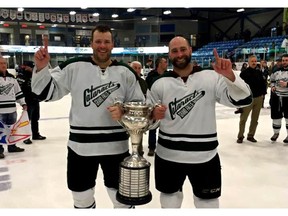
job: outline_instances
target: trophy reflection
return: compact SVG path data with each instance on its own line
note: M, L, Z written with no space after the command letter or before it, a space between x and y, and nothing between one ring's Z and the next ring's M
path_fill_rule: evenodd
M131 141L132 145L132 151L131 156L127 157L121 162L120 166L119 189L116 195L116 199L120 202L124 204L131 205L140 205L145 204L151 201L152 195L149 189L150 166L151 164L144 158L139 154L138 150L142 140L143 134L145 132L157 124L159 121L153 124L153 121L151 117L152 112L154 107L143 102L129 102L123 104L119 103L117 104L123 107L124 113L119 123L124 127L125 127L130 136Z

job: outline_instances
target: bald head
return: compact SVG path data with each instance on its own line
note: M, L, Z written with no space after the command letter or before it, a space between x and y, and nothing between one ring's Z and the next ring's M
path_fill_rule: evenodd
M190 47L190 45L188 41L183 37L179 36L177 36L172 39L171 40L169 43L169 50L172 49L173 46L181 44L181 45L185 46Z
M138 61L135 61L131 62L130 66L134 69L138 76L141 76L142 64Z

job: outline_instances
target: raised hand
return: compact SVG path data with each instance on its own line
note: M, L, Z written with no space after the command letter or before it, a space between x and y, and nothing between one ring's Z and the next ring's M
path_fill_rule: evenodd
M233 72L232 71L232 64L230 60L228 59L220 58L218 54L216 49L214 47L213 52L215 58L215 62L213 63L212 64L214 70L218 73L224 76L230 80L234 82L235 78L235 76Z
M39 49L34 55L34 61L38 72L39 71L43 69L43 68L47 66L50 60L50 56L48 52L48 35L42 35L43 46L39 48Z

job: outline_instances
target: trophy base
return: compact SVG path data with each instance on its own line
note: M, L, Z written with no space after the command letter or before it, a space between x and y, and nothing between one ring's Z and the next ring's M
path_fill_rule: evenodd
M119 193L119 190L116 195L116 197L117 201L118 201L123 204L130 205L141 205L149 203L152 199L152 195L150 191L149 191L148 195L147 195L143 197L135 197L137 198L128 197L124 196Z

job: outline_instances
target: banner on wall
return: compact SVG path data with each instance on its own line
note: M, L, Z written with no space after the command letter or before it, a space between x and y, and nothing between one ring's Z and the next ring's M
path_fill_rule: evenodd
M15 20L17 16L17 10L10 10L10 18L11 20Z
M0 9L0 17L3 17L4 19L9 18L13 20L17 19L21 21L22 20L31 21L29 20L36 21L45 22L45 20L49 20L53 22L63 23L75 22L80 23L95 22L99 22L99 16L93 16L93 14L79 14L73 15L65 14L45 13L30 12L28 11L21 12L17 12L17 10L2 9Z
M45 20L45 14L43 13L39 13L39 20L40 22L44 22Z

